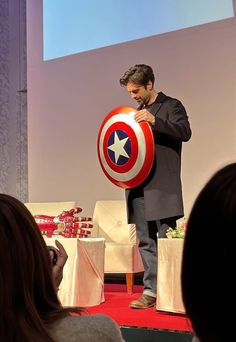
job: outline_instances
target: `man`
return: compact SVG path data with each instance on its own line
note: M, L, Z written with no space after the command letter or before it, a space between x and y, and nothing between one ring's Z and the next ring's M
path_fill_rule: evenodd
M144 266L144 273L143 280L144 288L142 296L137 300L131 302L129 307L139 309L144 309L155 305L156 301L157 281L157 232L160 239L166 237L166 232L169 227L176 229L176 219L184 216L183 205L181 180L180 176L181 166L181 155L182 141L188 141L191 136L191 130L185 108L180 101L155 90L154 85L155 78L151 67L143 64L139 64L132 67L126 72L120 80L120 85L125 87L131 96L139 105L137 114L134 117L137 122L145 121L149 123L152 129L155 143L155 157L152 169L149 176L142 184L135 188L126 191L126 196L128 212L128 219L129 223L135 223L137 234L139 241L139 248Z

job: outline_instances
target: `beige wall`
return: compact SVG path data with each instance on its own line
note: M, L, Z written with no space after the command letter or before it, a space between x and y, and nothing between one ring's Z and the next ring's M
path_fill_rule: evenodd
M28 117L29 201L76 200L78 205L84 208L84 213L91 214L97 199L122 199L125 192L108 181L100 168L96 151L97 136L102 120L116 106L128 104L136 106L124 89L119 86L119 78L127 68L136 63L145 63L152 66L157 77L156 89L181 100L187 109L193 133L192 139L183 146L182 176L186 216L187 216L198 191L212 173L227 162L235 161L236 153L236 108L236 49L235 45L236 27L235 18L147 38L45 62L42 62L42 53L41 0L28 1L27 15L28 19Z

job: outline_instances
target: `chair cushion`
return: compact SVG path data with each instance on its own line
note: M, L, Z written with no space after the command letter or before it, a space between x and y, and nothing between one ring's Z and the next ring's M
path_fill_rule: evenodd
M143 265L139 251L137 245L112 243L106 242L105 255L105 264L104 273L135 273L144 271Z
M53 215L55 216L61 214L62 211L65 210L70 210L70 209L75 207L76 206L76 202L74 201L68 201L64 202L30 202L24 203L33 216L36 215Z

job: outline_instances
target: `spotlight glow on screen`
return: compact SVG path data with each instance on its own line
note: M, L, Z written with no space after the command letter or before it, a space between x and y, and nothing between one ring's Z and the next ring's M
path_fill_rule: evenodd
M151 0L147 1L127 0L95 0L91 1L79 0L43 0L43 31L44 41L43 45L44 53L44 60L48 60L103 47L147 37L163 33L190 27L229 18L234 16L232 0Z

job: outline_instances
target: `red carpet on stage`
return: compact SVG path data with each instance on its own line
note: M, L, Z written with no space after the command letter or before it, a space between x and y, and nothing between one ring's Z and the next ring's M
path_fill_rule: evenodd
M87 308L88 313L95 314L105 314L109 316L115 320L120 326L141 327L158 329L162 329L184 331L190 332L192 331L190 322L185 315L157 311L154 307L142 310L129 308L129 302L133 300L138 298L142 292L142 286L134 286L134 290L133 294L127 294L125 285L105 284L105 302L97 306Z

